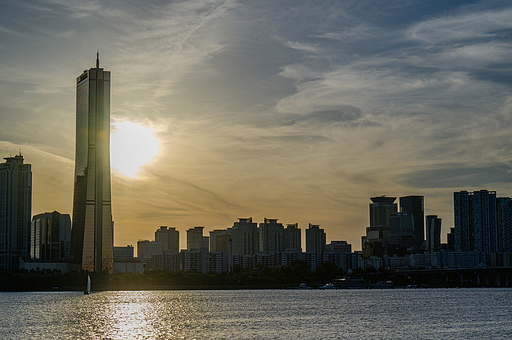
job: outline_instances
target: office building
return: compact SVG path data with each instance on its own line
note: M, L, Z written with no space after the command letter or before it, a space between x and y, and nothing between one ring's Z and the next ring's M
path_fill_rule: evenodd
M366 235L362 237L362 247L364 256L369 257L375 255L382 256L386 251L385 249L388 245L390 236L389 233L389 218L392 214L396 214L398 210L395 201L397 197L378 196L369 199L373 202L369 204L369 214L370 226L366 228Z
M64 214L54 211L54 212L35 215L32 220L31 229L31 239L30 254L32 259L44 261L58 261L69 260L70 252L71 226L71 219L69 214Z
M441 229L442 219L435 215L426 215L426 237L425 250L430 251L436 251L440 250L441 246Z
M96 61L96 67L85 71L77 78L76 99L76 141L72 231L71 248L71 260L83 270L95 272L106 272L111 273L113 269L113 226L111 204L110 144L110 72L99 67L99 54Z
M498 208L498 247L500 252L512 252L512 199L508 197L501 197L497 198Z
M0 269L10 270L19 268L19 259L30 257L30 233L31 225L32 181L31 164L25 164L21 152L18 156L4 158L6 162L0 164Z
M396 197L379 196L370 198L372 202L369 206L370 218L370 227L383 227L388 230L389 224L389 215L397 213L397 204L395 203Z
M325 251L326 241L326 235L323 229L320 228L319 225L316 225L309 223L309 227L306 230L306 252L311 253L311 252L316 253L322 253Z
M412 248L415 246L414 223L413 217L410 213L406 212L398 212L389 216L389 245L391 246L403 248Z
M424 224L424 196L416 196L411 196L400 197L400 211L412 215L413 223L414 247L418 250L423 249L423 244L425 239Z
M179 253L179 232L176 228L172 227L161 226L155 233L155 242L162 242L163 252L170 253Z
M284 228L282 224L276 219L272 219L264 218L264 222L260 223L258 232L259 234L259 252L266 254L270 254L274 252L280 252L284 250L284 246L283 239Z
M253 222L251 218L239 218L237 223L236 221L231 229L232 239L232 254L244 256L245 255L251 255L257 253L259 248L258 245L258 232L257 223Z
M470 192L464 191L458 192L454 192L454 215L455 249L457 251L470 252L475 251L487 254L498 251L498 221L496 191L479 190L481 191Z

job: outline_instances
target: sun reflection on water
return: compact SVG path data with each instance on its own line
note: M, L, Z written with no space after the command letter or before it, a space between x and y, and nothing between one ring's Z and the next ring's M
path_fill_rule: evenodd
M202 328L191 316L196 313L191 303L185 303L179 295L172 292L138 292L123 292L95 293L90 295L91 299L84 297L84 303L79 316L80 339L193 339L191 335Z

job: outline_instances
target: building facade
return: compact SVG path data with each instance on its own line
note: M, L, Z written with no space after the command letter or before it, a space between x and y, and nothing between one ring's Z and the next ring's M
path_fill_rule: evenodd
M171 227L161 226L155 233L155 241L162 243L163 249L164 252L173 253L179 253L179 231L175 227Z
M31 240L30 253L32 259L46 261L58 261L69 260L70 252L71 226L71 219L69 214L64 214L54 211L54 212L35 215L32 220L31 231Z
M209 251L209 236L203 236L203 231L204 227L198 226L187 230L187 251L197 251L204 250Z
M283 236L284 230L282 223L279 223L277 219L272 219L264 218L264 222L259 224L259 250L261 253L268 254L275 252L280 252L284 250Z
M498 251L498 216L496 192L494 191L481 190L473 192L462 191L454 193L454 212L455 250L466 252L476 251L488 254Z
M210 231L209 235L210 245L210 252L229 252L229 247L230 241L232 237L231 234L231 228L220 230L214 230Z
M95 272L106 272L111 273L113 269L113 227L111 203L110 143L110 72L99 67L99 54L96 61L96 67L85 71L77 78L76 101L76 140L75 163L75 175L73 205L73 216L71 250L71 260L83 270Z
M19 268L19 258L30 257L30 239L31 217L32 187L32 176L30 164L24 164L23 156L20 154L13 157L8 157L4 158L7 162L0 164L0 269L10 270Z
M253 222L251 218L239 218L237 223L236 221L231 229L232 241L232 254L242 255L251 255L257 253L259 248L258 245L258 232L257 223Z
M441 235L442 219L435 215L426 215L426 237L425 250L430 251L438 251L441 247Z
M298 253L302 252L301 235L301 230L298 226L298 222L293 224L287 224L286 228L284 229L283 238L284 250L288 252L293 251L298 252Z
M322 253L325 251L326 241L326 235L323 229L320 228L319 225L314 225L309 222L309 226L306 230L306 252L311 253Z
M424 223L425 216L424 213L424 196L419 196L413 195L411 196L400 197L400 211L412 215L413 223L414 246L418 249L423 249L423 243L425 238Z

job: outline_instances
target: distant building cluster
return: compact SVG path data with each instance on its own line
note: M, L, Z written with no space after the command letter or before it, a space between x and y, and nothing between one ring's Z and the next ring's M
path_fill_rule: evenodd
M441 219L436 215L424 215L424 196L412 196L400 197L400 212L395 197L372 197L370 205L370 225L362 239L362 257L365 264L378 268L458 268L493 267L512 266L512 199L507 197L497 197L494 191L481 190L473 192L462 191L454 193L454 224L447 236L447 243L441 244Z
M239 218L230 228L210 231L208 236L204 236L203 227L195 227L187 230L187 249L180 251L178 242L179 238L179 231L175 229L164 226L156 230L154 241L146 240L137 242L137 260L143 263L145 269L160 269L167 268L174 271L185 271L194 270L205 273L212 272L220 273L230 271L237 267L248 269L258 266L276 267L289 264L297 260L307 261L313 270L320 264L328 261L346 269L357 268L357 263L353 260L352 246L345 241L336 241L326 244L326 235L319 225L310 224L305 232L306 242L306 251L302 252L302 240L301 231L297 223L284 225L276 219L265 218L262 223L253 222L252 218ZM116 258L113 265L117 266Z

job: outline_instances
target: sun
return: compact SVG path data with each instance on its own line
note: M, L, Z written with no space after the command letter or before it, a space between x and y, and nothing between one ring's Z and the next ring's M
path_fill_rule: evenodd
M137 178L141 166L148 164L159 153L160 142L154 135L154 130L148 127L135 123L127 121L113 124L113 131L111 134L111 164L113 168L123 175L127 177Z

